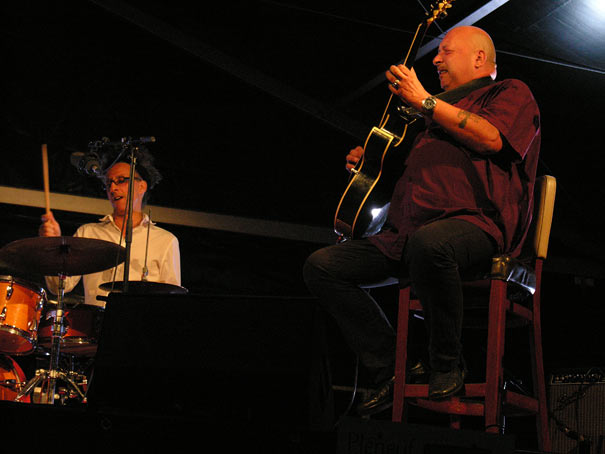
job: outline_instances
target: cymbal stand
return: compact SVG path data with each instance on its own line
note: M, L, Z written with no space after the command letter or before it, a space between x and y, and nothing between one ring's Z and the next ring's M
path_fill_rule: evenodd
M122 285L123 285L122 292L128 292L128 286L130 270L130 263L133 228L133 222L132 220L134 208L134 190L135 172L137 161L136 152L138 143L143 143L143 140L134 140L124 137L120 142L122 150L119 155L114 161L114 163L127 153L128 153L130 164L127 199L126 202L126 226L124 238L125 242L125 255ZM152 137L152 141L156 141Z
M137 160L135 152L137 147L130 145L130 141L124 138L122 140L124 151L128 150L130 153L130 171L128 185L127 210L125 241L126 254L124 263L123 278L123 292L128 292L128 288L130 265L131 251L133 231L134 192L134 187L135 171Z
M19 401L25 396L31 393L39 384L40 394L39 399L32 399L35 403L46 404L54 404L57 380L60 379L66 382L76 393L81 399L82 403L86 403L86 397L78 387L69 374L59 368L60 348L60 343L65 332L64 323L64 292L66 275L59 272L59 285L57 303L57 307L52 328L52 340L50 358L50 364L48 370L41 369L36 372L36 376L32 378L16 396L15 401Z

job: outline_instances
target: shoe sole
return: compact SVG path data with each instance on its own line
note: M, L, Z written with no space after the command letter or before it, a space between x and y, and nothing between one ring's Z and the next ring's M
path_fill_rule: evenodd
M365 411L363 411L357 410L357 414L360 416L370 416L379 413L388 409L392 407L393 406L393 402L392 401L381 404L380 406L374 407Z

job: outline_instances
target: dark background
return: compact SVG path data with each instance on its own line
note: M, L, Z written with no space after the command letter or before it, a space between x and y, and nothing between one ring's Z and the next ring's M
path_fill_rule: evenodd
M164 177L149 202L156 205L331 228L335 208L348 179L343 169L345 151L362 142L379 119L388 98L383 77L385 68L402 58L429 2L380 0L375 2L229 1L202 3L154 1L28 1L4 3L2 34L4 75L2 111L4 170L0 184L41 190L40 144L49 144L51 191L103 197L96 180L78 175L68 160L73 151L87 151L88 143L106 136L115 142L124 137L155 136L158 142L150 146ZM540 171L558 177L558 195L549 266L559 272L600 278L604 275L600 208L604 190L599 183L603 168L602 145L599 136L605 79L605 13L597 0L510 0L476 23L491 33L498 51L499 78L519 77L530 86L542 110L543 140ZM449 15L430 27L425 43L483 7L498 3L481 0L458 0L449 11ZM435 93L440 90L432 64L433 50L414 64L427 90Z
M379 119L388 96L383 75L389 65L402 59L428 4L427 0L324 1L304 0L189 2L156 0L38 1L2 2L2 96L1 109L3 170L0 185L42 190L40 144L48 143L51 192L104 197L98 182L78 174L69 163L71 152L87 150L88 143L106 136L115 141L125 137L155 136L158 142L149 146L164 177L149 201L155 205L255 219L286 222L331 230L335 208L347 181L343 158L350 148L361 143ZM499 79L518 78L529 84L541 109L543 132L539 173L555 175L559 186L544 285L545 354L547 372L562 368L604 365L600 336L604 318L603 281L605 274L602 235L603 170L602 111L605 89L605 10L599 0L510 0L474 24L490 32L497 48ZM184 284L193 294L308 296L299 273L305 257L323 244L217 230L163 225L180 238ZM36 236L41 209L21 207L17 204L2 205L2 242ZM482 0L456 0L446 17L429 29L427 41L473 14L498 2ZM431 63L434 50L416 61L415 68L429 93L439 92L437 76ZM64 234L71 234L80 223L95 220L96 216L57 212ZM267 320L268 327L281 320Z

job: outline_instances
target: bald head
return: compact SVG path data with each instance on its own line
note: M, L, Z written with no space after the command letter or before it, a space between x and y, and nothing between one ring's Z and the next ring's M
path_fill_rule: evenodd
M439 47L439 51L433 62L439 72L442 88L451 89L477 78L488 76L495 78L496 74L496 54L494 45L489 35L482 29L472 26L460 26L451 30L446 34Z
M485 64L494 68L496 64L496 51L492 40L488 33L478 27L470 26L461 26L452 30L447 34L453 33L466 41L474 52L481 52L485 53Z

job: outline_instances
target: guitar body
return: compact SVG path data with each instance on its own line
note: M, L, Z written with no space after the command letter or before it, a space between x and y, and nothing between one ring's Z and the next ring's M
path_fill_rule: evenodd
M379 232L386 220L391 196L394 188L405 167L405 163L411 144L419 131L419 123L425 124L422 120L415 119L410 123L404 125L401 137L391 133L386 129L374 127L368 136L364 145L364 155L352 172L352 176L341 198L336 211L334 222L334 228L336 233L347 238L357 239L373 235Z
M365 142L363 157L352 171L352 176L337 208L334 220L334 231L342 237L350 239L364 238L378 233L386 220L391 196L397 180L403 173L408 152L417 134L425 124L420 114L405 106L399 105L399 100L391 95L378 127L373 127ZM432 12L428 20L419 24L403 64L410 68L428 27L437 18L445 15L453 0L442 0Z

